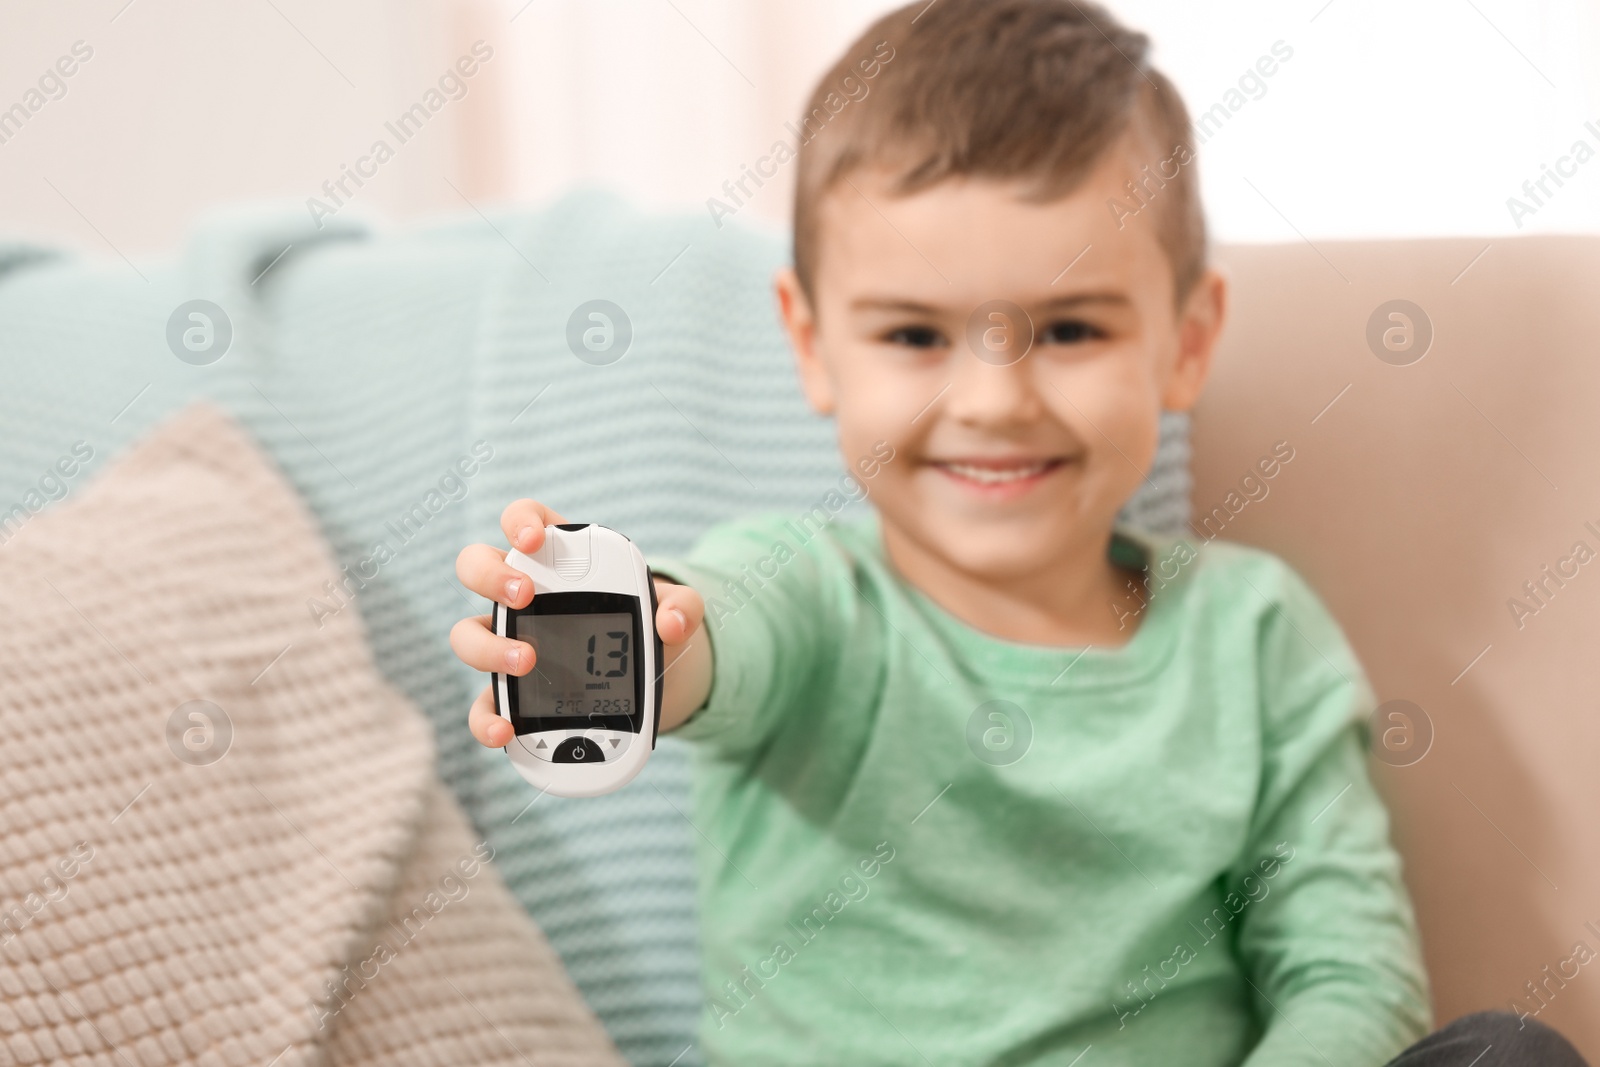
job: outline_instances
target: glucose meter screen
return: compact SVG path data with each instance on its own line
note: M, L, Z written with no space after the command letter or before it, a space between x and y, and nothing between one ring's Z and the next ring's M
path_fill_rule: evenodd
M535 668L519 680L519 699L523 716L561 716L626 715L634 712L636 650L634 644L632 615L625 613L522 615L516 618L515 637L531 644L536 652Z

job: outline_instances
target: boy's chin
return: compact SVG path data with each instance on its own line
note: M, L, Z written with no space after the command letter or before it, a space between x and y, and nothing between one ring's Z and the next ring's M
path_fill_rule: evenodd
M950 516L920 525L916 531L901 531L916 543L916 551L930 562L965 574L980 581L1001 585L1036 577L1060 565L1062 554L1076 539L1058 523L1042 517L1027 519L1012 515L1006 517Z

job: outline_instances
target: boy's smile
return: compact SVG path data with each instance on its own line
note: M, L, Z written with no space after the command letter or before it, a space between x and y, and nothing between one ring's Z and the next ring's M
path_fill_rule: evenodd
M944 459L926 459L927 463L969 491L979 494L980 498L998 501L1011 499L1031 491L1061 466L1072 461L1067 457L1053 457L1037 458L1020 456L972 456Z
M1117 643L1114 611L1127 581L1107 562L1105 549L1116 515L1145 478L1158 445L1160 412L1188 409L1199 394L1222 313L1222 282L1209 273L1177 307L1173 268L1157 236L1154 209L1119 224L1107 206L1143 162L1129 136L1072 193L1047 203L1029 199L1021 185L957 178L899 197L881 172L854 173L825 194L813 302L790 273L779 277L779 293L809 399L819 411L834 414L846 462L886 439L896 453L870 487L888 551L903 576L955 615L991 633L1033 643Z

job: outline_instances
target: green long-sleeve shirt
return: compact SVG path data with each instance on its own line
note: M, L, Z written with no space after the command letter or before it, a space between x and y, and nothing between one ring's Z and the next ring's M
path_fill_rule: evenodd
M777 518L733 524L710 533L687 560L657 566L703 592L715 665L710 702L677 732L699 743L695 792L706 996L701 1042L711 1064L998 1064L1377 1067L1428 1030L1429 1012L1414 923L1382 806L1365 771L1362 720L1373 704L1368 685L1340 630L1308 587L1275 556L1226 543L1193 544L1118 534L1112 556L1145 567L1148 600L1120 648L1057 648L1010 643L969 628L896 576L883 554L875 521L812 532Z

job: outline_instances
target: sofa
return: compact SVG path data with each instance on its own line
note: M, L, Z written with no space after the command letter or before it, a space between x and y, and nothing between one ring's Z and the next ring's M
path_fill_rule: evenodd
M669 737L630 788L589 802L535 797L499 754L475 746L462 723L479 679L452 659L445 637L453 620L486 607L454 582L453 556L468 541L498 539L497 513L510 498L535 494L567 514L628 530L649 554L681 553L713 522L758 509L802 511L839 472L829 425L804 409L772 311L768 281L787 251L781 238L692 216L647 216L601 192L580 192L539 210L510 209L397 231L344 216L317 229L298 208L244 208L203 220L179 254L163 262L82 262L36 246L0 245L0 427L0 535L6 538L90 483L101 466L199 398L226 410L275 461L314 517L342 576L306 591L311 620L357 618L382 676L432 723L439 774L494 853L501 878L543 931L619 1051L632 1064L693 1065L699 1002L689 754ZM1375 724L1373 774L1390 800L1424 934L1439 1019L1519 1001L1600 1056L1600 988L1560 969L1600 912L1584 910L1597 862L1580 847L1593 789L1584 715L1595 689L1583 652L1600 616L1600 578L1545 579L1600 522L1591 410L1600 371L1578 357L1598 315L1581 300L1600 273L1600 241L1552 238L1494 242L1432 241L1220 248L1217 259L1234 278L1235 304L1212 387L1193 418L1167 417L1156 475L1124 515L1129 523L1265 545L1306 573L1352 636L1390 716ZM609 301L627 320L625 351L587 359L576 344L595 300ZM1417 357L1418 316L1373 315L1397 298L1426 310L1428 347ZM1269 481L1251 472L1282 441L1295 452ZM92 456L66 478L56 463L87 448Z

